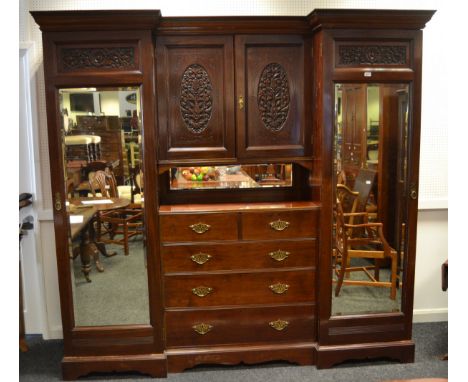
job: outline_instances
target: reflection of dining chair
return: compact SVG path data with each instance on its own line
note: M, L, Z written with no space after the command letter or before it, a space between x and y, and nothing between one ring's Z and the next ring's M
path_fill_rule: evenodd
M335 288L335 296L339 296L342 285L353 285L383 287L390 287L390 298L394 300L396 296L397 270L397 253L394 249L390 247L383 234L383 223L368 223L367 218L368 214L364 212L349 214L344 213L340 200L337 197L335 211L335 221L336 225L335 234L335 273L338 277L337 284ZM369 259L379 260L382 259L390 259L391 263L390 281L380 281L379 276L379 269L378 265L354 266L348 266L352 258ZM345 219L350 217L362 216L365 222L361 224L346 224ZM363 280L357 279L352 279L348 276L353 272L363 272L367 279ZM355 236L355 228L362 228L366 234ZM369 272L374 269L374 276Z
M364 168L360 168L358 173L355 179L353 190L359 192L357 209L356 212L361 212L366 211L368 207L367 204L375 182L377 172L374 170Z
M123 245L125 255L129 255L129 239L134 236L143 234L143 212L141 208L124 208L106 211L102 211L98 214L96 234L98 242L109 243ZM101 191L101 195L108 198L119 197L116 182L112 171L108 168L104 171L99 170L95 172L93 177L90 181L90 186L91 190L98 189Z

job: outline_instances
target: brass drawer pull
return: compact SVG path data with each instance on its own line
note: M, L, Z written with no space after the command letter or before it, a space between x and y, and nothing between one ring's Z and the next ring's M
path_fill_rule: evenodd
M290 223L289 222L278 219L277 221L270 222L269 224L271 228L277 231L282 231L289 227Z
M211 227L210 225L203 223L200 222L200 223L193 224L189 226L192 230L198 234L202 234L208 231Z
M195 325L194 325L191 327L195 330L194 331L201 335L203 335L207 333L212 330L213 326L205 323L200 323Z
M192 289L192 293L197 296L200 297L204 297L211 293L213 290L213 288L204 286L200 286Z
M286 292L289 288L289 284L277 283L269 286L269 287L272 291L273 292L277 294L282 294Z
M269 255L271 258L279 262L282 261L284 261L290 254L290 252L284 251L280 249L279 249L276 251L270 252Z
M208 254L200 252L197 254L195 254L190 257L192 261L200 265L204 264L205 263L210 260L212 256Z
M270 322L269 325L274 329L278 331L282 331L283 330L289 325L289 322L284 320L278 319L278 320Z

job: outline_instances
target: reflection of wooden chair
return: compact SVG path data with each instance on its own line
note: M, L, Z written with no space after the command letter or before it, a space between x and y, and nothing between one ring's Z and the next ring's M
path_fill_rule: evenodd
M359 192L358 201L356 212L361 212L366 211L366 207L376 178L376 171L374 170L364 168L360 168L355 180L353 190Z
M363 212L359 213L345 214L340 201L337 197L335 213L336 222L335 237L335 272L338 278L334 296L338 296L343 284L350 285L354 285L384 287L390 288L390 298L395 300L396 296L397 270L397 252L388 244L383 235L382 223L367 223L367 213ZM390 259L391 263L391 268L390 281L379 281L379 269L377 265L361 266L348 266L351 258L378 259ZM344 277L351 272L359 272L363 272L369 280L352 280ZM345 218L353 217L362 216L365 222L361 224L349 224L345 223ZM358 236L354 236L355 228L360 228L364 229L366 235ZM374 276L368 271L374 269ZM339 269L336 267L340 264ZM353 235L349 235L351 231Z
M99 213L97 219L97 241L99 242L123 245L125 255L129 255L129 239L134 236L143 234L142 226L143 212L141 208L127 208L125 209L117 209ZM90 188L95 196L95 189L99 189L102 196L108 198L119 197L115 179L112 171L108 168L104 171L96 171L90 182Z

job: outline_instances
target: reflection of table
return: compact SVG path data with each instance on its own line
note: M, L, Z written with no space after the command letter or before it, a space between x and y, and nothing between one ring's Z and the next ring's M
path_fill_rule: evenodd
M70 200L70 206L71 216L83 216L82 222L71 224L71 236L73 240L80 236L80 254L82 265L82 271L87 281L90 282L89 275L91 268L91 258L93 258L99 272L105 271L99 260L99 253L107 257L115 256L117 252L108 253L104 243L97 240L94 223L100 224L99 217L100 212L113 210L127 207L130 203L130 200L121 198L101 198L96 197L92 198L79 198Z

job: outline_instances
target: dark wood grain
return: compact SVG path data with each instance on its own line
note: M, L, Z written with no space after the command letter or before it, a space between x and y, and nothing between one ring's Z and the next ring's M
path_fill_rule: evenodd
M156 46L157 60L158 114L161 159L194 158L231 158L235 156L233 97L234 76L233 53L233 39L228 36L214 36L182 37L173 36L169 37L158 37ZM184 88L188 86L187 91L192 109L190 119L183 119L186 113L181 110ZM184 80L187 76L187 70L195 66L199 68L198 73L203 73L205 78L200 82L200 75L196 78ZM206 123L197 131L188 121L200 120L204 111L206 115ZM206 96L202 97L200 93L201 85L205 85L208 89Z
M237 127L237 153L240 158L279 156L306 156L310 151L310 146L305 144L310 142L310 131L304 131L304 85L303 79L304 51L304 42L301 36L243 36L236 36L235 44L236 50L236 105ZM271 122L265 122L265 113L277 115L279 98L274 100L263 94L262 85L266 81L271 92L278 96L280 92L287 92L283 107L287 109L284 119L279 121L276 127ZM276 72L272 83L269 74L264 70L271 64L277 65L284 74L284 82L279 81L279 72ZM267 98L266 109L263 113L259 106L261 98ZM243 97L243 107L239 103L239 97Z
M165 299L167 307L197 307L258 304L274 304L311 302L315 301L315 293L314 282L315 274L313 270L301 268L300 270L288 271L265 271L253 272L219 273L165 276ZM191 290L200 286L212 287L212 292L204 297L196 296ZM286 292L279 294L272 292L270 286L278 283L285 284L289 286Z
M278 343L291 341L311 341L315 340L314 331L315 327L314 316L314 305L298 305L296 306L274 306L258 308L227 309L182 311L166 310L167 333L167 344L168 348L188 346L221 345L251 343ZM212 328L208 333L201 335L194 330L193 326L200 323L210 324ZM285 321L289 324L282 330L273 329L269 323L280 319Z
M219 270L239 270L269 268L308 267L315 266L316 246L316 239L307 240L300 239L298 240L260 241L227 243L221 242L198 244L188 243L184 245L164 245L161 249L162 260L165 274L184 272L203 272ZM203 252L211 257L203 265L193 261L191 257ZM280 250L289 253L284 260L276 260L269 254Z

